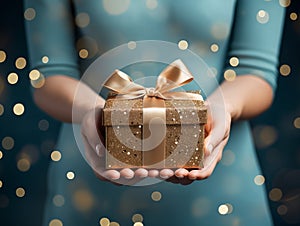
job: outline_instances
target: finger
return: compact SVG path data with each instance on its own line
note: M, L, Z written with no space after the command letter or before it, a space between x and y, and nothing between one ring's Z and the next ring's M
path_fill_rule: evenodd
M228 130L224 130L224 128L219 128L219 126L215 126L211 131L209 135L205 138L204 143L204 148L205 156L209 156L217 146L229 137L229 127Z
M178 178L183 178L187 176L188 176L189 172L187 169L181 168L179 170L178 168L175 172L175 176Z
M148 172L148 176L154 178L159 176L159 171L157 170L149 170Z
M134 171L128 168L125 168L121 170L120 173L121 177L124 177L126 179L132 179L134 176Z
M102 175L107 179L110 180L116 180L120 179L120 175L121 176L119 171L115 170L106 170L101 173L99 174Z
M162 169L160 172L160 176L162 179L166 179L171 177L174 176L174 171L170 169Z
M101 142L102 136L102 135L98 133L97 127L97 123L95 120L95 111L91 111L84 117L81 128L81 133L86 139L92 148L97 154L99 156L101 156L105 153L99 151L104 150L100 148L103 146L104 146L102 140Z
M93 149L87 140L88 139L84 136L81 137L83 138L82 140L84 145L84 149L83 154L84 155L86 160L93 169L95 171L99 173L100 173L101 170L99 169L103 169L104 165L104 158L99 157Z
M212 175L213 172L218 162L221 160L222 156L222 151L227 142L228 139L227 139L222 142L215 148L210 156L207 157L210 159L206 159L204 163L205 167L203 169L199 170L193 170L189 172L188 177L191 180L202 180L207 178Z
M135 176L140 178L144 178L148 176L148 170L147 170L143 168L138 168L140 169L135 170L134 175L135 173Z
M119 172L116 170L105 170L104 165L104 158L102 158L98 157L91 147L87 141L85 136L83 136L83 141L85 148L85 155L87 160L90 164L90 165L95 172L98 178L102 179L103 181L104 177L106 180L113 180L111 181L118 180L120 177L120 172Z

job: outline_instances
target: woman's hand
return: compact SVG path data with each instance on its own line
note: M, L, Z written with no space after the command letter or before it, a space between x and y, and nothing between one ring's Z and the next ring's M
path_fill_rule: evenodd
M229 138L231 123L231 117L230 113L226 111L224 105L215 105L212 103L208 105L208 119L207 123L205 127L206 135L204 144L204 151L205 155L204 162L204 168L197 170L193 170L189 171L186 169L177 169L173 174L178 178L187 178L190 180L200 180L205 179L211 176L218 162L221 160L222 156L223 150L227 143Z
M106 150L103 144L104 144L103 135L104 131L103 130L104 128L101 124L102 108L98 108L90 111L85 115L82 121L81 126L81 132L83 140L85 150L84 151L86 159L89 163L98 178L102 180L108 180L118 184L127 184L125 185L133 184L144 178L149 177L157 177L160 173L156 170L149 170L141 168L134 170L127 168L120 170L107 170L105 167L105 158Z

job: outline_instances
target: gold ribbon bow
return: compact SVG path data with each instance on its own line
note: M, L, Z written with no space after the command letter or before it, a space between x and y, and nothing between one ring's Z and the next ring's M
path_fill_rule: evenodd
M105 83L104 86L117 94L116 98L127 99L143 98L143 133L142 148L144 156L144 166L161 167L164 159L165 141L166 109L164 100L170 99L185 100L203 100L202 96L196 93L178 92L168 92L174 89L182 86L192 81L193 77L182 61L178 59L173 62L159 74L156 83L156 88L152 87L148 88L135 83L132 80L127 74L117 69L108 79ZM150 134L152 129L155 133ZM162 137L162 132L164 133Z

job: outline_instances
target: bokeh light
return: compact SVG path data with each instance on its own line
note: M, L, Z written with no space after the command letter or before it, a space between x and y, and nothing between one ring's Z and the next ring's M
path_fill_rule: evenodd
M25 189L21 187L20 187L16 189L16 196L21 198L25 196Z
M93 38L88 36L82 36L84 37L80 37L76 42L76 48L78 51L79 57L81 53L83 58L84 57L86 57L81 59L90 58L91 58L95 56L98 52L98 45L97 41Z
M279 4L283 7L287 7L290 6L291 2L291 0L279 0Z
M27 8L24 13L24 18L29 21L33 20L36 16L36 12L35 9L31 8Z
M127 44L129 49L134 50L136 47L136 42L134 41L129 41L131 42L127 42L129 43Z
M290 14L290 19L294 21L298 19L298 17L297 13L293 13L295 12L291 13Z
M219 46L216 44L212 44L210 47L211 51L213 52L217 52L219 50Z
M72 180L75 178L75 173L71 171L69 171L69 173L68 171L66 175L67 179Z
M34 69L30 71L29 76L30 80L38 80L39 79L41 74L40 73L37 69Z
M88 58L89 54L88 50L86 49L81 49L79 52L79 54L80 58L84 59Z
M49 122L47 120L43 119L39 121L38 126L41 131L47 131L49 128Z
M37 89L43 87L45 83L45 79L43 75L44 74L39 74L39 77L38 78L34 80L30 80L32 87L37 88Z
M49 222L49 226L63 226L63 224L61 220L57 219L53 219Z
M72 200L75 206L79 211L84 212L88 211L93 207L94 203L94 198L92 194L89 190L85 189L78 189L73 193Z
M218 40L222 40L226 38L229 34L229 24L228 24L224 22L218 22L216 23L211 26L211 33L214 38Z
M130 0L102 0L103 6L107 13L111 14L112 15L119 15L123 13L128 10L130 4Z
M277 207L277 213L280 215L285 215L287 213L288 209L286 205L281 205Z
M15 64L16 68L19 69L24 69L25 68L27 63L25 58L24 57L20 57L16 59Z
M3 153L4 152L0 151L0 161L3 157Z
M293 124L295 128L300 129L300 117L298 117L294 119Z
M13 149L14 145L14 139L12 137L6 136L8 137L4 137L2 140L2 146L5 150L9 150Z
M281 189L277 188L273 188L269 193L269 199L273 201L279 201L282 197L283 193L282 193Z
M0 188L2 188L3 184L2 180L0 180Z
M7 80L9 84L13 84L12 85L17 83L18 81L18 75L15 73L14 72L10 73L7 77Z
M158 191L154 191L153 193L152 191L151 197L153 201L160 201L162 197L162 194Z
M108 218L104 217L102 218L101 218L99 222L100 226L109 226L110 222L110 220Z
M262 175L257 175L256 177L255 175L254 182L255 184L260 186L261 184L262 186L265 182L265 177Z
M236 57L231 57L229 61L230 65L233 67L237 67L239 64L239 59Z
M26 158L23 158L17 161L17 167L21 172L25 172L29 170L31 166L31 165L30 161Z
M233 211L233 206L229 203L225 203L227 204L222 204L218 207L218 211L220 215L224 215L231 214Z
M42 62L45 64L46 64L50 61L49 60L48 56L43 56L42 58Z
M24 113L25 109L24 105L22 103L18 103L14 105L13 110L14 114L18 116L22 115Z
M256 16L256 18L259 23L264 24L268 22L269 20L269 13L264 10L259 10Z
M271 126L265 125L267 126L258 126L254 127L253 133L255 137L255 142L258 148L265 148L275 143L278 137L278 133L276 129L272 126Z
M143 220L143 216L140 214L135 214L132 216L132 220L135 224L135 222L142 222Z
M141 222L135 222L133 226L143 226L143 223Z
M224 72L224 76L225 80L230 81L234 81L236 77L236 72L234 70L230 69L229 69Z
M186 50L188 47L188 42L185 40L180 40L178 43L178 48L182 50Z
M281 65L279 70L281 75L283 76L287 76L291 73L291 69L289 65L286 64L282 64L284 65Z
M0 105L0 116L2 116L4 112L4 107L1 103Z
M223 155L221 161L222 164L228 166L233 164L235 160L235 153L233 151L229 150L225 150L223 153Z
M5 51L1 50L0 51L0 63L2 63L6 60L6 56L7 56Z
M80 14L76 15L75 20L77 26L81 28L87 27L88 26L90 22L90 18L88 14L86 13L78 13Z
M158 4L157 0L147 0L146 3L147 8L152 10L157 8Z
M51 153L51 157L52 161L55 161L56 162L61 160L62 156L60 152L56 150Z
M65 200L63 196L61 195L55 195L52 200L53 204L58 207L62 207L65 203Z

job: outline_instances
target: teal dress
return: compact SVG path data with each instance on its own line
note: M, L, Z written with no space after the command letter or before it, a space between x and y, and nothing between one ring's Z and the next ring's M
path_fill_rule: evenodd
M71 3L67 0L25 0L25 20L31 67L39 70L45 77L60 74L80 79L90 64L99 56L113 48L125 43L130 49L137 45L134 41L147 40L161 40L178 44L182 51L187 47L205 62L217 83L204 90L205 96L209 95L224 78L224 73L230 69L238 76L253 74L267 81L275 91L276 85L277 67L284 13L284 9L274 0L269 1L231 0L226 1L214 0L185 1L173 0L159 1L153 0L125 1L111 0L75 0ZM217 166L212 176L202 181L196 181L186 186L164 182L143 186L118 186L98 180L80 153L80 144L75 138L81 128L63 123L56 149L61 153L61 161L54 161L49 165L48 194L45 208L44 225L63 225L68 226L81 225L106 225L104 217L121 225L133 225L135 221L140 221L145 225L234 225L250 226L254 225L267 226L273 224L268 207L266 193L253 143L249 126L245 120L233 123L229 141L224 151L222 160ZM134 78L153 75L165 66L160 64L149 67L142 64L122 68ZM199 76L192 61L185 60L195 77ZM99 73L100 79L104 80L109 74ZM195 84L191 84L189 88L195 88Z

